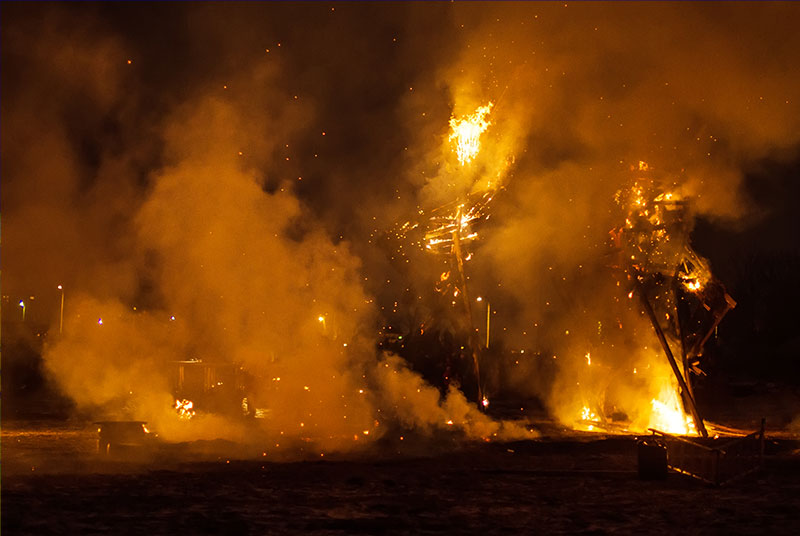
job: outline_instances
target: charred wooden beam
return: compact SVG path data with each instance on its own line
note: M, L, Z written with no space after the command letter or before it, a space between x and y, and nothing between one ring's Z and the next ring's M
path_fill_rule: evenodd
M694 399L673 354L671 349L651 305L641 284L638 282L637 287L643 306L649 317L675 376L679 384L681 390L681 394L685 407L688 407L694 421L696 430L705 438L709 436L701 417Z

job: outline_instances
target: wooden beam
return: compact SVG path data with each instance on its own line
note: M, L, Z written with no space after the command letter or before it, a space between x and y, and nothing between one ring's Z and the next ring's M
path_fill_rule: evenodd
M684 403L689 409L695 424L695 428L704 438L708 437L708 433L705 427L693 397L672 352L667 340L660 326L654 311L646 296L644 289L641 283L637 283L637 288L642 303L649 317L660 342L679 385Z

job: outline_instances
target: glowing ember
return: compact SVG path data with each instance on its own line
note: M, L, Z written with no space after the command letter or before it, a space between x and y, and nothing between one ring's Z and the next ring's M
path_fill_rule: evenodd
M480 135L492 124L486 118L493 106L492 101L486 105L478 108L474 113L458 119L451 117L450 121L451 133L448 140L452 142L455 140L455 149L459 162L463 166L469 164L477 155L480 149Z
M180 419L190 419L194 416L196 412L193 408L193 403L191 400L183 399L179 400L175 400L174 408L177 412Z

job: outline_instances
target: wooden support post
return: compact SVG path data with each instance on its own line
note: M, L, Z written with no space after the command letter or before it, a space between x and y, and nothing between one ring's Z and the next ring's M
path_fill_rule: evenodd
M473 327L472 310L472 306L467 288L467 283L460 244L460 235L463 204L458 206L456 214L456 224L453 234L453 250L461 282L461 291L469 333L469 343L472 356L477 387L478 404L479 408L483 408L483 394L480 374L479 359L479 348L480 344Z
M690 365L689 361L690 357L686 344L686 338L682 324L682 318L687 306L682 306L679 288L680 283L677 277L673 278L672 290L675 302L675 321L681 345L681 353L683 369L685 375L685 379L690 395L694 398L694 392L690 373L689 375Z
M708 433L705 427L693 397L671 350L653 309L648 300L641 284L637 284L637 288L643 305L649 317L660 342L679 385L684 404L689 410L692 416L696 429L704 438L708 437Z

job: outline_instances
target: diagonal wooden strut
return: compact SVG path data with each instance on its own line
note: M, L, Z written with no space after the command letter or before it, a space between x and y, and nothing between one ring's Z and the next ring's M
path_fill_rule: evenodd
M479 407L483 407L483 394L481 382L479 363L479 344L473 328L471 303L467 289L467 281L463 264L463 259L460 244L460 231L463 205L459 205L456 214L456 224L453 234L453 253L456 259L457 266L461 282L461 293L465 308L465 312L469 331L469 344L471 351L473 362L476 382Z
M704 438L708 437L708 432L700 415L693 396L687 384L671 350L653 309L647 298L641 283L637 283L637 287L643 306L649 317L658 338L667 357L669 363L678 382L681 390L681 395L685 407L688 407L692 416L696 429Z

